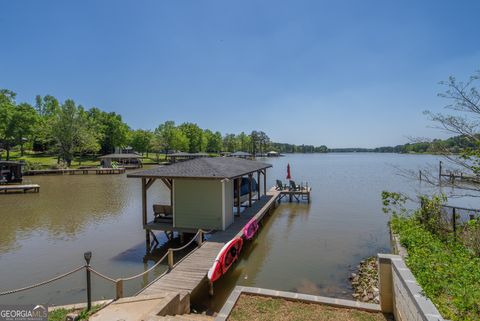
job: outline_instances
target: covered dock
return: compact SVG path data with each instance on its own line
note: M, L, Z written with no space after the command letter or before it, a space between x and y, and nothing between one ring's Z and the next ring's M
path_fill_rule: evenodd
M235 222L234 216L241 216L241 207L252 207L254 195L253 189L254 175L257 180L258 190L255 197L260 201L262 193L266 198L267 192L266 180L267 170L273 165L265 163L237 158L219 158L200 158L130 174L126 176L133 178L141 178L142 194L142 220L143 226L146 231L146 238L147 248L150 248L150 236L153 235L152 231L156 230L185 233L195 233L198 229L224 231ZM170 204L148 204L147 197L147 190L157 181L161 181L170 191ZM242 190L242 178L246 178L249 183L246 202L242 202L242 193L237 192ZM154 220L149 220L149 205L154 209ZM263 175L263 185L259 182Z
M110 154L99 157L101 161L101 166L104 168L111 168L115 167L113 164L114 162L119 164L121 168L133 169L142 167L142 160L143 156L133 153L126 153L124 154Z
M232 153L227 156L232 157L247 159L253 159L253 155L249 153L241 151L239 151Z
M209 157L209 154L201 152L196 153L176 152L178 153L167 154L165 159L171 163L175 163L194 159L201 158Z
M24 163L15 161L0 161L0 184L19 183L21 183L23 179L23 171L22 171Z

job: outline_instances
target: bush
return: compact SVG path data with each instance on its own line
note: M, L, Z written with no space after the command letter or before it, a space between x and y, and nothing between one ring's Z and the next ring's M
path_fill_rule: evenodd
M408 255L406 262L427 296L431 299L445 318L456 320L480 320L480 259L461 244L452 240L442 241L439 236L433 234L420 223L418 210L415 216L407 217L394 215L391 220L391 229L399 235L401 244L407 249Z

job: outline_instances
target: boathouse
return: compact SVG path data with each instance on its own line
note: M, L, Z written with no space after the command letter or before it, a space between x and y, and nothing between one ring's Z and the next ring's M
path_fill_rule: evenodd
M131 178L141 178L142 194L142 219L144 228L147 232L147 239L150 231L155 230L185 232L195 232L199 229L225 230L233 223L235 215L241 215L241 206L251 206L254 195L253 186L258 186L256 195L259 200L262 193L266 196L266 170L273 165L265 163L237 158L215 157L217 158L199 158L129 174L127 176ZM161 181L170 191L170 204L147 204L147 191L155 181ZM242 198L242 182L245 183L245 179L249 183L247 189L247 199L243 203ZM154 212L154 220L149 219L150 207ZM258 184L262 175L264 184ZM259 186L263 185L263 191Z
M126 154L112 154L104 155L100 157L101 163L102 168L113 168L112 163L114 162L118 163L121 167L126 168L138 168L142 167L142 163L141 159L143 156L133 153Z
M167 154L165 159L171 163L173 163L190 160L198 158L202 158L209 157L209 154L201 152L196 153L176 152L178 153Z
M23 178L21 177L23 176L22 167L25 164L21 162L11 161L0 161L0 183L21 183Z
M232 153L228 156L231 157L233 157L247 159L252 159L253 157L253 155L249 153L241 151L237 151L237 152Z

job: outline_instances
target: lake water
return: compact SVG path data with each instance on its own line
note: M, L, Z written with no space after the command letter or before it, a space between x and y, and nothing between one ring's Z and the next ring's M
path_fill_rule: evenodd
M287 162L291 165L293 179L298 182L307 182L313 188L311 203L281 203L264 224L258 236L242 250L243 256L231 271L215 285L215 297L198 302L197 307L218 310L226 296L236 284L307 293L350 298L351 292L347 277L362 258L381 252L389 252L388 217L382 213L380 192L386 190L411 193L432 191L428 187L398 174L400 169L417 171L421 168L438 166L439 157L428 155L413 155L358 153L304 155L298 154L260 160L272 163L274 167L268 171L269 186L273 186L275 179L285 179ZM144 233L141 223L141 192L139 180L120 175L75 175L25 177L25 181L41 184L40 193L0 195L0 292L44 280L84 264L83 253L89 250L93 252L92 264L94 268L114 278L129 276L143 271L154 264L154 260L146 260ZM0 303L30 303L65 304L85 301L85 274L80 272L60 281L28 291L0 297ZM115 292L113 285L94 276L93 281L93 299L112 298ZM166 269L163 265L148 277L126 282L126 294L133 294ZM157 181L149 190L149 202L168 202L170 193ZM474 200L457 200L463 206L478 206ZM176 242L166 244L156 252L163 255L167 246L178 246ZM160 242L166 242L166 238L158 232Z

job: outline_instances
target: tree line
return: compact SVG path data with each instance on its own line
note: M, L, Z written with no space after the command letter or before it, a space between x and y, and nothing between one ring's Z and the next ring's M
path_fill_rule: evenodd
M43 96L37 95L34 104L24 103L17 103L15 92L7 89L0 89L0 147L6 151L6 159L9 160L11 150L18 147L23 157L25 150L48 153L56 156L69 167L75 156L113 153L116 147L125 147L130 146L137 152L144 154L154 153L158 156L162 153L181 151L193 153L202 152L213 153L243 151L254 154L265 153L272 150L282 153L301 152L305 153L326 152L327 146L316 147L309 145L301 145L285 144L272 142L268 135L260 130L255 130L249 133L242 132L238 134L228 133L223 136L220 132L200 128L196 123L186 122L178 125L171 121L166 121L153 130L147 129L132 129L123 121L122 116L114 112L106 112L96 107L87 109L70 98L62 102L50 95Z

